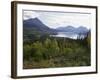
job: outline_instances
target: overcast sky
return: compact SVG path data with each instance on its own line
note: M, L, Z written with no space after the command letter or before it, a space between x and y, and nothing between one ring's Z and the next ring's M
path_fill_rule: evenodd
M75 27L83 26L88 28L88 30L91 26L91 14L87 13L82 13L68 12L53 12L49 11L51 12L45 11L24 11L24 20L26 20L31 18L35 19L33 18L38 18L46 25L51 28L65 27L69 25Z

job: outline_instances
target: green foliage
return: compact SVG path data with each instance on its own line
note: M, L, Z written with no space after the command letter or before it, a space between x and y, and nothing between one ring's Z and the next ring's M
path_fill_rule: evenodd
M90 42L90 37L89 39L87 38L83 40L76 40L65 38L54 38L50 37L47 35L41 37L40 35L35 35L34 40L29 43L25 42L23 43L24 45L23 49L24 53L24 68L37 68L54 67L60 67L77 66L89 66L91 61L90 56L91 55L90 52L90 48L89 44L86 43L89 42ZM88 49L87 46L88 46L89 47Z
M88 47L92 46L91 45L91 32L90 31L88 32L87 41Z
M24 59L25 59L29 60L31 55L31 49L32 49L30 45L24 45L23 49L24 53Z

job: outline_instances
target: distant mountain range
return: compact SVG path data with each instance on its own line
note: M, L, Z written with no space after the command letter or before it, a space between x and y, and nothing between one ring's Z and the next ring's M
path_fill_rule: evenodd
M22 28L30 30L32 29L36 31L39 31L43 33L46 33L53 34L51 33L56 34L58 32L66 32L79 33L87 33L88 31L88 29L86 27L82 26L81 26L77 28L73 27L73 26L59 27L55 29L52 29L45 25L42 21L37 18L35 18L33 19L24 20L23 22L23 26L25 26Z
M68 26L66 27L60 27L56 28L57 31L62 32L67 32L80 33L87 33L88 31L89 30L85 27L81 26L77 28L76 28L72 26Z

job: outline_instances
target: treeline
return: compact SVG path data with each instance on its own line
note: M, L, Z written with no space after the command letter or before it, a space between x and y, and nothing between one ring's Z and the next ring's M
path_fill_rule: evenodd
M23 57L24 61L24 68L38 68L55 67L60 67L77 66L89 66L91 62L90 55L91 55L90 52L89 40L90 38L88 36L85 38L81 40L82 39L72 40L74 39L62 38L54 38L45 36L43 37L39 37L33 41L29 42L24 42L23 45L24 59Z

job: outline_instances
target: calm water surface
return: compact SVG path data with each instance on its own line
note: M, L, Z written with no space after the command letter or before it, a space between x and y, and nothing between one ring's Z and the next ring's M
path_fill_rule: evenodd
M69 32L58 32L58 34L56 35L49 35L52 37L64 37L73 39L77 39L79 36L80 35L75 33ZM81 34L81 38L84 38L86 36L82 35Z

